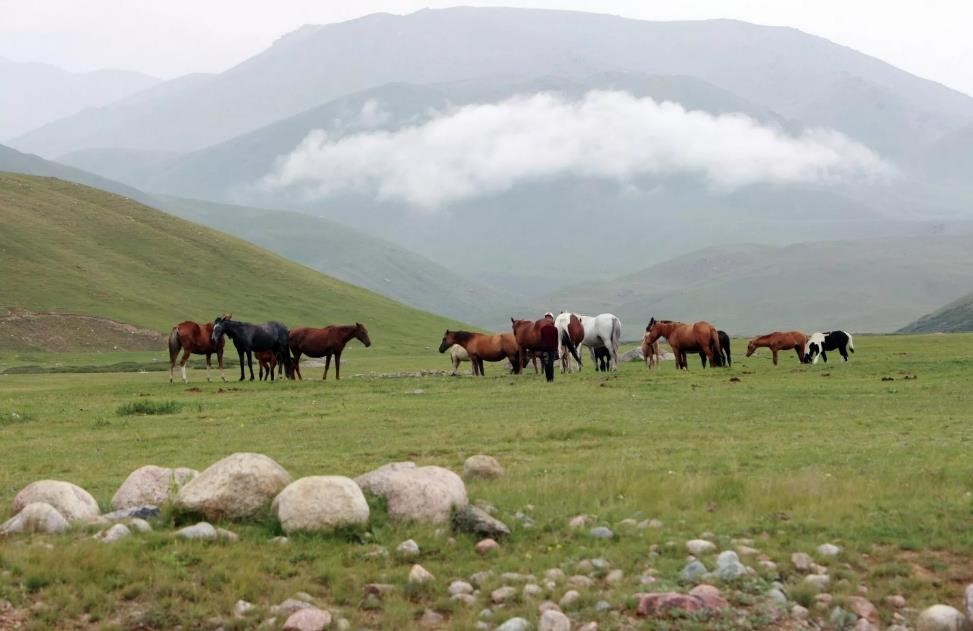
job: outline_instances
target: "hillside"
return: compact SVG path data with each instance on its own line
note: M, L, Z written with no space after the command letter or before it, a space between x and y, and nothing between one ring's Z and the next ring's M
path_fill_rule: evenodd
M754 334L783 329L824 330L840 327L859 332L891 332L968 289L973 275L973 250L969 246L970 234L955 236L838 241L777 247L748 245L717 247L695 252L611 281L566 288L538 301L534 309L567 309L589 313L612 311L622 319L624 337L630 340L651 317L685 320L707 319L734 334Z
M436 343L449 321L326 276L237 239L138 204L129 199L61 180L0 173L0 219L6 235L0 257L5 280L0 285L0 306L8 309L93 315L162 333L182 319L207 320L227 310L243 321L278 319L293 326L361 321L368 325L376 352L418 352Z
M899 332L906 333L960 332L973 331L973 294L968 294L952 302L933 312L923 316L917 320L902 328Z
M144 198L144 194L132 187L104 177L70 166L47 160L38 156L21 152L0 144L0 172L7 172L56 178L89 186L128 197L139 199Z

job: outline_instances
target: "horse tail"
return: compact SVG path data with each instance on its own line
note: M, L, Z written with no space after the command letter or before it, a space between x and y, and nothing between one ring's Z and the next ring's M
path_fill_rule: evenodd
M723 349L725 355L727 367L732 366L731 353L731 344L729 343L729 339L727 339L727 343Z
M573 358L577 361L579 368L583 365L580 355L567 329L563 329L561 336L561 343L566 345Z
M611 358L614 363L616 370L618 366L618 361L617 352L620 344L621 330L621 326L620 321L617 317L613 317L612 321L611 342Z
M855 351L852 335L846 333L846 334L848 338L848 348L853 354Z
M173 327L168 338L168 346L170 357L170 363L174 365L175 360L182 348L178 327Z
M713 352L711 364L711 367L723 366L722 357L722 352L719 340L719 336L717 330L713 328L710 335L710 342Z

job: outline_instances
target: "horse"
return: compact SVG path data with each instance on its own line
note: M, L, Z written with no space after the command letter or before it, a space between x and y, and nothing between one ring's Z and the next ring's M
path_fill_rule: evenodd
M603 346L593 350L594 358L595 370L601 372L609 372L611 358L609 349Z
M233 320L225 316L219 316L214 321L211 336L214 345L222 343L224 334L232 340L239 356L240 366L240 381L245 380L244 354L246 358L250 374L250 381L254 381L254 374L252 368L252 352L268 350L273 352L279 364L283 365L290 373L291 367L291 359L288 349L288 329L283 323L272 321L258 325ZM269 375L274 382L274 376L272 371Z
M515 373L520 373L520 348L513 333L500 333L492 335L463 331L454 331L446 330L443 337L438 352L443 353L455 345L459 346L466 351L473 366L473 376L485 376L483 361L495 362L506 359L512 364Z
M658 367L661 363L661 355L658 341L656 340L649 342L650 333L646 332L643 337L643 340L641 346L641 350L646 367L650 369L654 367Z
M847 351L855 352L852 336L845 331L837 330L824 333L816 332L809 337L804 349L804 363L811 363L816 364L819 357L827 363L826 351L838 350L844 362L849 360Z
M659 337L664 337L672 349L676 362L677 369L688 369L686 358L686 352L704 352L713 367L722 365L719 337L716 328L708 322L700 321L693 324L687 324L668 320L656 321L653 317L646 328L646 332L650 334L646 341L650 344L657 341Z
M778 365L778 353L782 350L794 350L797 355L799 362L805 363L804 358L805 349L808 339L806 335L799 331L791 331L789 332L775 332L757 337L749 341L746 356L749 357L753 355L757 348L765 347L770 349L772 353L772 359L774 367Z
M178 354L182 351L183 355L180 361L183 383L188 383L186 364L191 354L201 354L206 356L206 365L207 381L211 380L209 374L212 353L216 353L222 381L226 381L224 370L223 353L225 342L221 340L218 344L214 344L212 338L213 324L208 322L201 324L191 321L183 321L172 328L168 341L168 345L170 357L170 383L173 383L173 372ZM223 317L230 318L228 314Z
M336 372L335 379L340 381L340 365L341 355L347 343L352 339L357 339L366 347L370 347L371 343L366 327L357 321L354 325L332 325L321 328L295 328L290 334L289 343L290 349L294 356L293 370L298 379L302 379L299 366L301 354L316 358L325 357L326 361L322 379L326 380L328 370L330 366L332 354L335 359Z
M722 365L728 367L732 365L731 356L730 338L726 332L721 330L717 331L720 345ZM705 353L701 352L699 354L703 368L706 368L707 357Z
M612 369L617 369L618 363L618 350L621 334L621 323L617 317L609 313L605 313L597 316L591 316L579 315L578 317L584 329L584 336L581 344L589 348L594 356L594 350L601 347L606 347L609 351L611 359Z
M536 321L511 319L513 332L520 350L520 368L526 367L528 352L540 352L544 369L546 380L551 383L554 379L554 360L557 354L560 335L552 318L543 318ZM563 340L573 355L577 356L577 351L573 343L568 337Z
M262 381L268 378L278 365L276 357L272 351L256 351L253 356L258 360L259 368L258 380Z
M582 363L580 357L580 353L575 352L569 353L568 346L564 342L565 338L569 338L576 350L584 338L584 327L577 315L570 313L562 312L554 319L555 325L559 332L558 356L561 361L562 374L570 371L571 367L570 362L572 355L578 364L579 372L582 367Z
M454 344L449 349L450 356L453 369L451 374L455 376L459 374L459 367L462 362L470 361L470 357L468 352L463 347L458 344Z

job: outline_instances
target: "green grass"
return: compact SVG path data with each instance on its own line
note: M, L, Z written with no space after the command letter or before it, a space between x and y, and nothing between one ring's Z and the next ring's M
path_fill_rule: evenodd
M231 452L254 451L272 456L294 475L357 475L387 462L408 459L460 469L466 456L491 453L506 467L505 478L468 483L470 498L490 501L515 533L493 558L480 559L465 535L452 544L433 527L390 524L377 504L367 533L295 537L285 549L269 541L279 533L272 519L228 526L242 535L242 543L210 545L173 541L166 527L107 547L82 534L17 539L0 544L0 596L23 610L44 602L30 616L33 629L80 620L109 627L214 628L217 616L230 628L252 628L270 616L269 607L302 590L359 626L408 629L427 607L441 611L455 628L470 628L502 571L534 573L561 566L570 576L578 560L602 556L627 575L618 587L598 581L572 615L615 629L619 620L592 609L600 598L630 609L641 573L652 567L660 579L651 589L685 589L676 578L685 561L684 541L709 531L722 549L743 537L777 563L793 600L813 602L790 566L790 555L830 541L844 548L839 558L828 561L837 604L864 584L887 625L893 613L881 599L899 592L917 609L936 602L961 603L964 584L971 581L973 498L970 375L973 364L973 335L862 337L850 364L800 366L787 356L776 369L764 352L746 360L739 340L733 369L677 373L670 362L654 373L633 362L614 375L559 375L552 386L532 374L513 378L488 365L488 377L381 377L377 372L450 366L447 358L432 351L390 359L354 346L341 383L314 377L303 382L207 384L196 370L189 385L169 384L161 373L0 375L0 420L15 412L27 421L0 422L0 502L7 503L27 483L42 478L67 479L89 490L104 507L129 471L146 464L203 468ZM757 603L773 577L762 573L725 592L749 616L675 622L670 628L776 628ZM438 578L429 589L410 591L405 582L410 562L368 557L375 544L390 549L411 536L421 545L420 563ZM447 601L448 582L487 568L496 572L473 609ZM118 406L141 400L177 402L180 408L163 417L118 416ZM601 542L566 526L569 518L582 512L615 529L616 539ZM536 622L536 603L521 599L496 613L497 622L518 614ZM232 621L229 610L239 597L255 602L261 610L252 620ZM398 591L379 603L363 599L364 584L392 582ZM618 525L624 519L661 519L662 529L633 530ZM533 517L534 527L526 530L514 516L519 510Z
M179 410L183 404L175 401L168 400L164 401L144 400L139 400L120 405L117 410L118 416L124 416L143 415L141 416L154 415L173 414Z
M0 223L5 231L0 256L3 281L0 285L0 307L96 315L166 333L181 320L207 321L221 313L232 312L236 318L251 321L281 320L290 326L313 326L360 321L369 326L376 349L383 353L414 354L426 345L418 341L440 336L450 322L329 277L240 240L160 212L120 196L55 179L0 173Z

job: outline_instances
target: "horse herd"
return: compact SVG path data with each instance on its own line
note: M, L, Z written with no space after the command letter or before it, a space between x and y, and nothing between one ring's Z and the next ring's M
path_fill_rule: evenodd
M351 339L358 339L366 348L372 344L364 324L335 325L319 328L302 327L290 329L278 321L254 324L233 320L231 314L223 314L210 323L182 322L172 328L168 340L171 383L178 355L183 381L188 383L186 364L191 354L205 355L208 381L212 354L217 356L221 378L225 381L223 354L226 336L231 339L239 356L241 382L246 378L245 368L249 367L250 381L254 381L253 356L257 356L260 379L274 380L274 375L303 379L300 369L300 357L325 358L324 380L334 357L336 379L340 379L340 360L343 349ZM611 313L589 316L563 312L556 316L549 312L536 321L511 318L511 331L492 334L446 330L439 347L440 354L450 350L454 375L461 361L471 361L474 376L484 376L484 362L508 361L514 373L520 374L531 361L538 373L537 359L541 362L547 381L553 381L555 360L560 359L562 373L572 370L572 358L580 370L582 363L579 348L588 348L596 370L617 370L621 328L621 321ZM651 318L645 329L641 349L647 368L657 367L661 360L659 339L664 338L671 348L678 369L688 369L687 353L698 353L704 367L731 366L730 336L707 322L685 323ZM817 363L819 358L827 362L827 352L837 350L845 362L849 351L855 352L852 336L843 331L817 332L809 337L798 331L772 333L749 340L747 354L748 358L759 348L770 348L775 367L780 351L794 350L801 363Z

